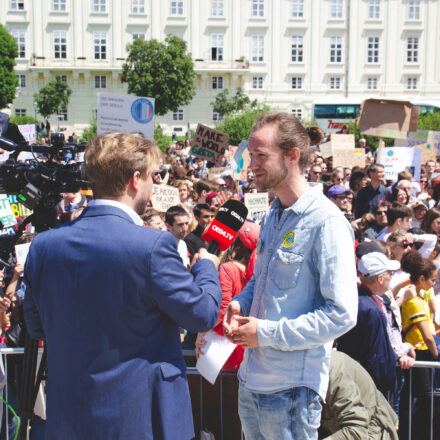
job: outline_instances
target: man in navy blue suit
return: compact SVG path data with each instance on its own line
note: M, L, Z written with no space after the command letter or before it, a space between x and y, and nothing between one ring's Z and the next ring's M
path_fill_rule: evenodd
M48 382L46 439L68 440L189 439L194 435L190 400L180 342L179 326L194 332L207 331L215 325L221 300L221 291L217 276L218 259L203 249L195 256L197 260L189 272L181 262L174 237L169 233L143 227L139 214L143 213L152 189L151 173L157 167L160 153L156 145L140 134L110 133L91 140L85 154L87 176L96 197L77 220L38 235L32 243L25 268L27 286L24 309L28 331L32 337L45 339L47 346Z

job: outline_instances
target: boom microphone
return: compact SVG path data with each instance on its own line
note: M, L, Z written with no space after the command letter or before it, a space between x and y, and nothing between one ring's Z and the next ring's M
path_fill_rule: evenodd
M220 207L215 218L201 236L202 239L210 243L208 249L208 253L214 253L218 249L222 251L226 250L232 243L247 217L248 210L244 204L236 200L228 200Z

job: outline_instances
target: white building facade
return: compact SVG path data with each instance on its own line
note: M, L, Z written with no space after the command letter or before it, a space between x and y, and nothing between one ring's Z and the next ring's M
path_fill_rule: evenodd
M393 99L440 101L440 2L431 0L1 0L0 21L16 39L19 50L16 69L20 85L10 113L34 115L33 94L57 75L62 75L73 91L68 108L63 112L61 126L80 131L88 125L96 110L98 92L126 93L127 87L121 83L121 68L127 55L126 46L136 38L164 40L166 34L174 34L185 40L195 63L197 93L191 104L154 120L168 130L184 134L189 123L193 129L198 122L212 126L222 116L213 112L211 103L219 92L226 88L233 93L240 86L249 96L280 110L291 112L304 119L310 120L313 101L321 99L342 100L349 98L385 97Z

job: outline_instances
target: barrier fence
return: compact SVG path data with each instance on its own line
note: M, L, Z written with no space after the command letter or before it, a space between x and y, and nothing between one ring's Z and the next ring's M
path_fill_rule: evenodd
M197 369L190 365L187 369L187 375L191 398L196 439L235 440L244 440L238 413L238 381L235 372L222 370L214 386L201 377ZM437 434L440 429L440 418L435 415L440 413L440 388L436 388L435 379L435 372L440 373L440 362L416 361L414 367L409 371L410 391L408 402L408 440L438 440ZM428 418L430 423L429 437L424 438L420 437L419 433L414 433L414 410L417 404L414 400L412 391L413 373L415 368L425 368L430 370L432 389L428 396L430 409ZM7 357L25 354L23 348L1 348L0 352L5 370L5 376L9 377ZM4 438L9 439L8 423L4 423L8 418L9 408L3 404L3 418L2 422L6 436ZM188 364L194 364L195 351L189 350L183 350L185 358ZM397 395L398 383L396 383L396 389L386 397L393 407ZM10 402L10 397L8 391L9 386L4 386L4 398L6 402ZM39 349L41 355L44 349Z

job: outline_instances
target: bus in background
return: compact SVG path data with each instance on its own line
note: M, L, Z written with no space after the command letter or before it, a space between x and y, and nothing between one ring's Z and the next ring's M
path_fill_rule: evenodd
M362 100L357 99L337 98L329 99L317 100L313 102L312 111L312 118L324 133L335 133L341 130L344 125L351 122L355 122L359 114L360 107ZM420 107L420 116L425 115L427 113L432 113L440 110L440 103L427 101L423 102L416 100L412 103Z

